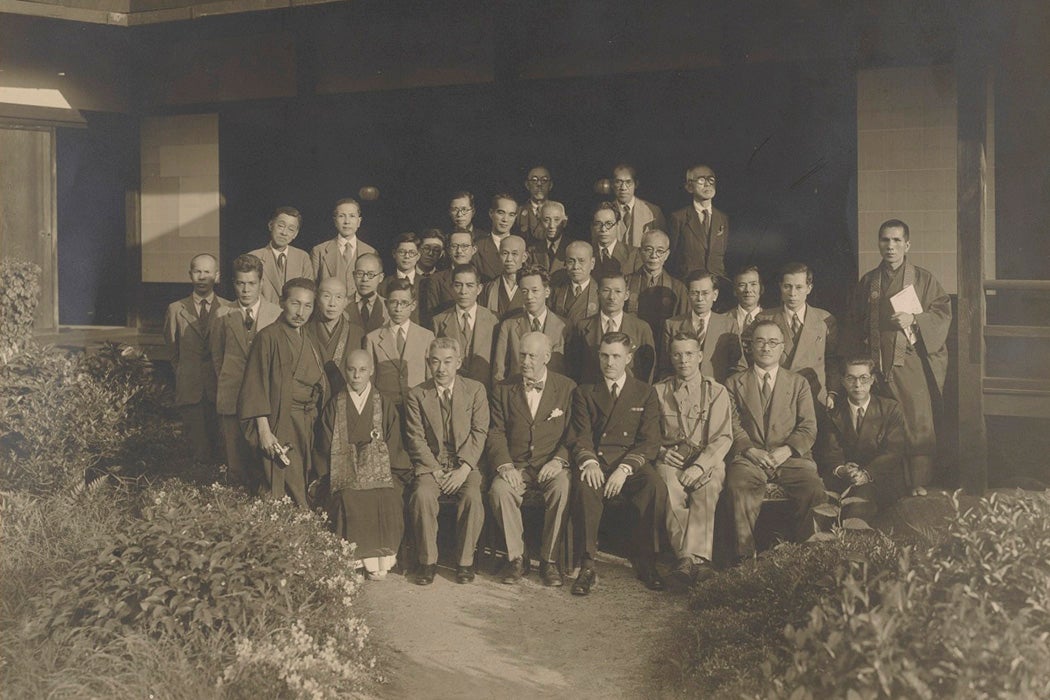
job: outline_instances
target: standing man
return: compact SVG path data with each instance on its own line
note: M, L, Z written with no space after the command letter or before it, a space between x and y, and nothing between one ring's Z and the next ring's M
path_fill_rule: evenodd
M621 163L613 168L613 186L616 198L617 207L621 215L619 231L619 239L632 249L640 247L643 233L651 228L667 232L667 224L661 209L656 205L636 197L635 193L638 182L635 169L630 165Z
M438 338L430 342L427 359L432 378L409 391L406 414L406 445L415 472L414 489L409 503L420 566L415 582L420 585L433 583L438 557L437 544L439 497L443 495L456 497L457 565L456 582L464 584L474 581L474 554L484 521L484 507L480 490L482 479L479 469L490 421L489 403L484 387L479 383L456 374L462 362L459 344L454 338Z
M437 337L449 337L457 339L463 353L463 361L460 374L483 384L488 391L492 384L492 357L499 322L494 313L476 303L481 287L477 270L471 265L458 265L453 270L453 289L455 296L455 306L434 318L434 332Z
M825 502L827 497L811 453L817 432L812 392L805 379L779 365L784 343L780 327L771 320L759 320L754 324L752 347L754 367L732 376L725 385L738 411L734 414L732 460L727 469L726 484L732 505L736 532L737 556L742 560L754 555L754 529L768 482L779 484L794 506L795 540L804 541L812 532L812 508Z
M388 320L386 307L383 299L377 291L382 279L382 262L376 253L364 253L357 258L354 264L353 276L356 282L357 291L356 295L347 306L347 316L352 323L361 327L366 335L372 331L382 327Z
M879 227L878 241L882 264L861 278L851 308L851 329L857 348L874 361L885 392L898 401L904 416L907 441L907 477L909 486L916 495L923 495L933 476L937 442L935 426L939 418L948 358L946 341L951 321L950 298L930 272L907 261L906 255L910 247L910 229L902 220L890 219Z
M525 180L525 188L529 194L529 201L520 208L517 222L515 226L515 232L531 244L537 242L542 242L544 238L541 209L548 199L553 183L550 172L545 166L536 166L529 171Z
M254 495L262 479L262 468L258 458L246 440L237 415L237 403L244 376L248 354L258 331L277 321L282 311L279 306L263 300L260 294L263 272L263 262L253 255L241 255L233 261L234 287L237 299L234 305L220 307L213 318L209 336L211 356L217 381L216 408L224 441L227 469L227 480L231 485L245 487Z
M306 488L312 474L312 454L316 420L324 399L326 383L321 354L303 328L312 313L316 286L310 278L296 278L287 282L282 291L282 315L280 320L261 330L251 348L238 401L238 413L247 441L264 455L264 490L270 497L278 499L288 495L299 507L309 507Z
M523 300L524 313L504 321L500 324L493 359L493 383L522 372L519 363L522 339L526 333L535 332L544 334L548 339L548 351L551 356L543 363L555 371L562 372L565 365L565 346L567 342L568 330L565 321L549 310L546 303L550 295L550 282L545 270L540 267L526 267L518 271L518 288Z
M452 233L448 239L448 256L451 262L451 267L436 272L432 275L424 297L426 301L427 313L432 319L455 304L455 296L452 286L453 269L458 265L473 264L476 251L476 247L470 233L460 231Z
M697 338L688 331L681 331L670 337L669 354L675 375L656 384L655 389L660 403L663 444L655 466L666 485L668 493L667 530L678 561L671 578L686 587L711 575L715 510L725 478L725 458L733 443L731 400L724 386L703 375L701 368L702 350Z
M520 372L496 384L492 400L492 422L487 441L488 461L496 467L496 475L488 493L494 515L501 524L506 539L507 562L499 576L503 583L516 583L524 574L524 531L520 508L527 489L542 493L544 505L544 521L540 553L540 576L546 586L562 586L562 576L556 561L556 552L565 524L570 492L570 480L568 442L574 383L569 379L546 368L551 355L549 338L541 332L529 332L520 339L518 364Z
M281 291L285 282L300 277L314 277L309 255L304 251L290 245L299 234L302 218L298 210L291 207L277 207L268 225L270 240L267 246L249 252L263 261L264 267L262 298L275 304L280 302Z
M668 320L664 328L662 347L664 351L661 357L661 376L671 376L675 371L670 352L671 341L675 334L684 332L691 333L698 339L701 349L701 373L722 385L734 373L748 368L741 355L739 333L732 317L712 312L712 308L719 295L712 273L701 270L693 270L686 279L690 308L689 312Z
M434 334L411 321L411 314L415 306L410 283L402 278L391 283L385 303L389 320L385 325L368 333L365 340L365 348L372 359L375 370L374 384L384 398L399 407L403 405L409 390L427 379L426 349L434 338Z
M495 314L501 321L521 313L523 306L521 292L518 286L518 273L527 260L526 242L520 236L506 235L499 244L499 253L501 264L499 275L485 284L479 302Z
M474 226L475 202L472 192L460 191L452 195L449 207L449 215L452 222L451 232L465 232L470 234L472 238L481 238L486 232L482 228Z
M628 335L633 343L631 355L633 375L644 383L652 383L656 361L654 340L649 325L633 314L623 311L628 297L626 281L622 273L610 271L601 275L598 280L600 312L584 319L577 324L572 334L570 357L581 384L597 383L602 375L598 361L598 351L602 338L610 332L622 332Z
M529 247L529 259L532 264L542 266L551 277L552 283L557 284L556 276L565 279L568 275L565 271L566 261L566 250L569 242L565 235L565 231L568 221L564 206L560 202L548 201L542 205L539 212L540 228L540 239L531 243Z
M505 272L502 257L502 243L510 236L516 220L518 204L507 194L498 194L493 197L489 214L492 225L492 232L475 237L475 243L477 247L476 262L483 281L487 282L495 279Z
M345 312L348 302L346 291L341 280L335 277L330 277L319 283L314 315L304 328L306 333L313 341L321 354L327 378L332 388L333 393L339 391L345 382L343 375L346 359L350 352L362 348L364 343L364 331L360 326L350 321Z
M733 276L733 292L738 304L726 313L732 318L740 335L742 356L748 363L751 357L750 340L750 331L751 327L763 310L760 304L761 297L764 292L759 269L754 265L743 268Z
M651 590L664 590L665 584L655 565L655 541L666 506L667 491L652 465L661 444L659 402L654 388L630 376L627 370L632 354L632 339L622 332L611 332L604 335L597 350L601 376L597 383L580 385L573 395L572 427L574 436L573 459L579 471L576 505L578 523L582 530L582 554L579 574L572 588L573 595L587 596L597 580L594 563L597 552L598 531L606 500L623 493L638 513L635 556L639 576Z
M695 269L705 270L721 278L726 276L725 257L728 242L729 224L728 217L721 211L713 207L713 201L716 191L716 178L713 170L705 165L696 165L686 172L685 190L692 196L691 205L672 213L670 232L671 247L675 272L682 278Z
M823 408L828 405L829 397L828 376L827 366L836 372L838 337L837 322L833 315L822 309L808 306L807 299L813 288L813 278L811 270L803 263L790 263L783 270L780 281L781 307L762 312L759 318L772 320L780 327L784 340L784 346L780 361L782 366L803 376L810 384L816 404Z
M192 295L168 305L164 325L164 336L171 353L171 363L175 373L175 404L179 409L195 461L202 464L212 464L218 452L218 422L216 416L216 380L210 352L209 337L210 326L220 307L229 306L230 302L217 296L214 289L219 280L218 262L213 255L205 253L194 256L190 262L189 276L193 286Z
M419 324L419 291L424 275L417 265L420 258L420 252L421 242L418 236L410 231L399 235L395 240L392 254L395 264L395 272L385 277L379 287L378 294L386 299L389 286L394 280L403 279L409 282L415 304L412 313L412 321Z
M642 265L637 271L627 277L629 297L625 309L636 314L649 325L655 338L661 338L667 319L685 313L688 308L686 290L681 282L666 272L665 265L669 252L669 243L667 235L662 231L651 229L642 235L642 246L640 250Z
M641 263L636 250L621 240L621 231L617 228L622 216L615 202L602 202L598 206L592 216L591 226L592 242L594 246L594 256L597 261L598 275L604 274L605 271L618 269L626 276L637 270Z
M336 203L333 213L333 223L337 233L335 237L316 246L312 249L310 257L314 278L318 284L326 278L335 277L341 280L351 296L356 290L355 281L353 274L356 259L367 253L376 254L376 250L370 245L359 240L357 236L362 220L360 204L355 199L343 198Z
M598 313L599 309L597 286L592 276L595 265L593 249L587 242L575 241L566 245L566 271L569 278L558 285L552 290L551 303L552 310L572 325L589 316Z

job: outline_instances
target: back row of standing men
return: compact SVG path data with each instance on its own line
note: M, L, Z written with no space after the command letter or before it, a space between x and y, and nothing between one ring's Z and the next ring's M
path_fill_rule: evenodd
M851 317L842 334L832 315L805 303L814 281L807 265L787 264L779 277L782 306L767 311L759 307L762 280L753 266L736 272L732 288L738 304L723 314L715 312L729 231L727 216L712 206L717 179L706 165L688 170L685 185L693 204L673 214L668 227L659 208L634 196L634 171L624 165L614 171L615 202L603 202L592 213L590 242L569 240L565 207L547 198L552 181L546 168L534 168L525 180L531 201L521 207L506 193L491 198L491 232L474 229L474 197L458 192L450 201L451 235L435 230L398 236L394 246L395 273L384 278L379 254L356 235L361 222L360 205L350 199L338 201L332 217L338 235L306 252L292 247L302 219L292 208L278 208L270 222L270 244L234 261L236 304L214 297L217 263L207 255L192 261L193 295L169 307L167 334L175 349L177 394L201 460L208 460L208 430L221 423L228 466L235 479L245 479L255 458L251 443L274 457L271 428L281 401L304 406L298 432L308 433L320 393L312 378L345 387L351 351L362 348L377 392L406 418L406 436L411 435L410 397L415 387L436 381L432 342L435 336L455 339L459 375L492 392L507 383L527 384L525 337L542 335L550 369L588 387L608 384L606 341L625 333L631 375L644 385L666 377L672 389L651 412L642 394L632 409L663 421L664 443L675 444L673 433L692 433L668 406L690 379L675 362L676 342L694 338L700 376L729 388L737 430L717 460L701 438L692 457L711 466L668 485L668 531L687 531L689 504L716 498L721 482L707 474L733 450L729 476L741 552L746 555L766 479L778 482L796 503L799 522L823 496L810 455L819 424L832 464L822 465L826 480L865 485L875 471L873 459L896 454L899 474L874 478L885 494L899 495L904 486L919 491L930 479L936 443L933 416L946 368L945 342L950 314L947 296L929 273L905 261L911 237L905 223L889 220L877 232L884 263L861 279L851 304ZM298 319L311 343L274 344L267 352L278 361L244 371L256 332L283 315L290 328ZM304 278L318 283L312 322L286 293L288 282ZM661 449L657 465L672 462L683 476L692 465L674 450ZM873 382L879 393L892 400L863 422ZM293 380L304 358L316 353L321 371ZM711 557L702 547L681 557L683 572ZM688 417L708 421L715 390ZM306 472L289 491L305 504ZM805 379L805 397L793 394L794 372ZM407 443L418 487L421 457ZM286 487L271 468L268 485L281 494ZM656 457L654 453L629 470L632 477ZM624 465L598 460L604 475ZM610 417L597 403L593 408L603 426ZM586 464L576 463L582 483L588 483ZM460 554L464 561L474 546L464 541ZM812 427L801 402L809 397ZM221 421L208 418L213 401ZM769 366L769 371L748 372L749 366ZM254 402L263 413L244 412ZM777 398L795 397L791 408ZM247 423L248 441L237 422Z

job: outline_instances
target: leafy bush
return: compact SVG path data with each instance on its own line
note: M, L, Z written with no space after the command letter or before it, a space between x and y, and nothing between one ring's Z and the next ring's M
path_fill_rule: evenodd
M23 349L31 341L35 315L39 300L41 268L33 263L15 259L0 259L0 340L0 365Z

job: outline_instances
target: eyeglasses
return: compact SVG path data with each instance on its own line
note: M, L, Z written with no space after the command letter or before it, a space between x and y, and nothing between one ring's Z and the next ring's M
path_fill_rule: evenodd
M416 250L401 250L395 251L395 255L406 258L410 258L417 257L420 253Z
M849 385L866 385L871 383L874 379L872 375L865 374L860 376L849 375L843 376L843 383Z
M616 179L613 184L617 187L625 187L633 185L634 183L633 179Z
M602 231L607 230L612 228L616 225L616 221L610 222L596 220L592 220L592 226L597 229Z
M650 246L646 246L641 248L642 253L647 256L662 256L668 253L670 249L664 248L657 248Z
M381 272L371 271L355 270L352 275L357 279L367 280L371 280L378 276L383 274Z
M458 251L467 250L473 248L475 244L450 244L450 251Z
M461 215L469 213L474 210L472 207L458 207L454 208L450 208L450 213L454 215Z
M547 184L551 179L550 177L540 176L531 176L526 179L531 184Z
M716 177L712 175L713 176L698 176L694 178L690 178L689 182L696 184L707 182L705 183L713 185L716 183Z
M689 290L687 294L689 298L701 298L708 297L713 295L713 290Z
M752 345L762 348L763 347L767 347L771 349L775 349L783 345L783 341L774 339L769 340L763 339L752 339Z
M281 231L287 231L290 233L297 233L300 227L287 224L283 222L277 222L273 225L275 229Z
M397 308L404 308L410 306L414 303L413 301L397 300L392 300L388 299L386 302L388 307Z
M438 254L442 252L443 248L441 245L430 244L426 244L421 247L421 252L429 254Z

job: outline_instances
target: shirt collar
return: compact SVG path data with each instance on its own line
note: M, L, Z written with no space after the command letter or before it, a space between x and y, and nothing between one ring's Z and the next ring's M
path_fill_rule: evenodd
M534 381L539 382L546 382L547 376L547 370L548 369L544 368L542 376ZM530 381L523 377L523 385L527 385Z
M632 197L630 201L625 204L620 205L621 211L624 206L626 206L633 212L635 209L637 201L637 197Z
M446 389L450 392L454 392L455 384L456 380L454 376L452 383L447 387L443 387L435 382L435 386L437 390L439 397Z
M858 408L862 408L865 412L866 415L871 401L871 395L869 394L868 398L863 404L859 405L854 404L851 400L847 400L848 406L849 404L851 419L852 417L854 424L856 421L856 416Z
M348 245L352 247L356 245L357 241L356 233L355 235L348 237L344 238L343 236L337 235L336 237L338 245L341 251L345 250L345 247Z
M411 323L411 319L407 319L400 324L395 325L391 322L388 322L390 329L395 332L399 329L403 329L407 338L409 327Z
M775 385L779 368L779 364L769 369L765 370L761 369L757 364L752 367L756 375L760 388L763 381L763 376L767 371L770 375L770 379L771 387Z
M683 380L675 376L674 381L674 390L678 391L683 388L687 388L690 392L694 391L698 391L703 381L703 376L701 372L697 372L693 377L688 380Z
M407 272L403 272L399 270L395 272L398 279L407 279L414 284L415 278L418 273L417 269L413 267L413 269Z
M464 310L459 307L455 307L455 314L457 318L462 318L463 313L467 313L469 320L473 323L476 316L476 311L478 306L476 302L473 306L468 309Z
M570 281L570 285L579 285L581 293L587 290L591 281L591 277L588 275L583 282L578 283Z
M238 303L238 307L242 314L246 313L246 309L250 309L254 317L258 318L258 312L262 299L261 295L252 306L246 307L243 306Z
M713 312L709 310L703 317L697 317L694 311L690 310L690 315L692 323L695 327L697 320L703 320L705 331L709 325L710 319Z
M789 323L792 319L792 316L797 315L799 319L800 323L804 324L808 307L808 304L804 303L802 307L797 311L793 311L789 309L785 306L784 309L788 317Z
M709 216L712 212L711 209L712 205L711 205L710 201L702 204L694 200L693 203L693 208L699 215L701 211L705 211Z
M622 392L626 381L626 372L619 377L618 379L612 380L603 377L608 391L611 393L613 384L618 385L620 391Z
M518 289L518 285L516 279L513 285L508 284L505 276L501 274L500 279L502 283L504 288L507 292L509 296L513 296L517 289Z
M213 290L208 296L202 297L193 292L194 305L198 307L200 306L201 301L206 300L210 308L215 299L215 294Z
M530 326L533 319L534 318L538 320L541 327L541 329L544 325L547 314L548 309L544 306L541 310L539 314L534 317L526 311L526 313Z

